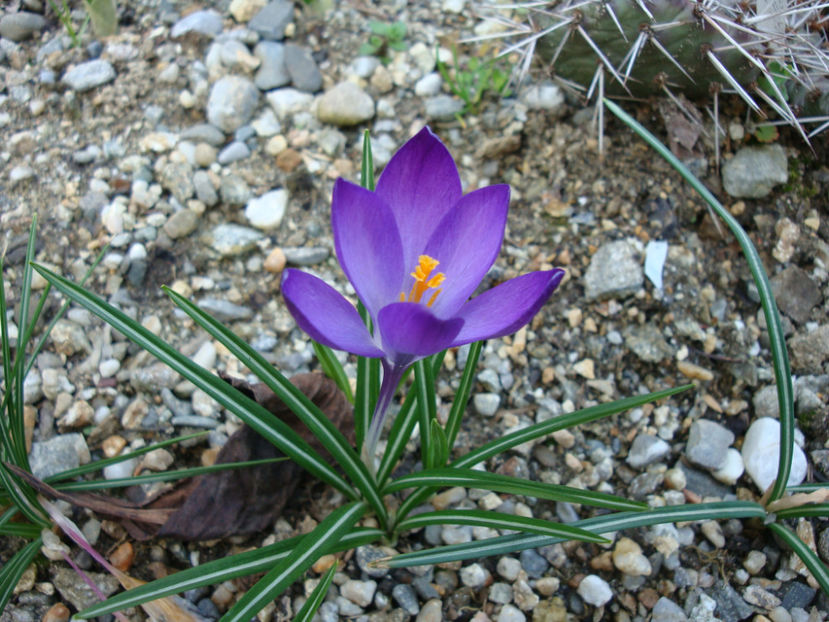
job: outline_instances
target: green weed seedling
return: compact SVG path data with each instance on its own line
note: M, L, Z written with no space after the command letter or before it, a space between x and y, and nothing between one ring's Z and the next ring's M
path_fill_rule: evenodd
M484 59L477 56L471 56L462 61L457 53L457 49L453 47L452 53L453 63L451 70L443 60L437 59L437 67L443 79L449 87L451 91L463 101L465 105L461 115L478 113L482 102L486 94L490 93L499 96L509 96L511 93L508 87L511 70L499 67L498 58Z
M407 33L407 28L405 23L400 21L389 23L373 20L369 24L371 32L368 42L364 43L359 49L359 54L376 56L385 64L390 63L389 50L399 51L403 51L407 48L404 40Z

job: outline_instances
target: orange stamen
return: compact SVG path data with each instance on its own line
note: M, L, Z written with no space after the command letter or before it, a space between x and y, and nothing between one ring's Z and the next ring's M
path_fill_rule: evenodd
M437 288L445 281L445 275L442 273L431 274L439 263L439 261L427 255L420 255L417 265L411 275L415 280L407 298L402 291L400 294L400 301L420 302L424 294L427 290L436 289L430 296L427 306L431 306L434 302L441 290Z

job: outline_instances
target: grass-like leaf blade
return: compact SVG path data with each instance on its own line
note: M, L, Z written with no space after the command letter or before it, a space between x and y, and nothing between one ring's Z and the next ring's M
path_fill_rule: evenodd
M178 373L183 375L220 404L238 416L267 440L316 477L330 484L351 499L356 499L356 493L346 481L305 441L286 424L281 421L260 405L198 365L119 310L63 277L37 264L34 268L64 294L96 315Z
M311 532L303 537L297 545L285 559L281 561L240 598L222 618L222 622L247 622L257 614L269 601L274 599L330 548L336 545L343 535L350 530L366 511L366 505L362 502L354 502L335 510L327 517Z
M515 478L495 473L451 467L428 470L401 477L387 484L384 490L384 495L415 487L443 487L460 486L566 502L616 510L646 510L648 505L613 495L571 487Z
M825 594L829 594L829 570L818 557L816 553L809 548L790 528L778 523L771 523L766 526L787 543L787 544L800 558L819 584Z
M244 576L265 572L287 557L303 536L297 536L267 546L231 556L217 559L195 567L186 569L116 595L101 603L97 603L80 613L79 617L88 619L139 605L146 602L204 586ZM359 528L342 537L338 545L328 552L334 552L352 548L377 541L383 534L379 529Z
M778 475L769 497L772 502L784 495L790 472L793 455L794 429L794 406L790 364L783 334L782 323L765 269L753 243L739 223L720 203L716 198L665 145L614 102L604 98L604 105L651 146L656 151L684 178L725 223L734 235L740 245L757 288L766 321L777 387L781 433Z
M284 461L285 457L274 458L234 463L224 463L207 466L188 468L169 471L151 473L123 478L69 482L59 483L54 486L55 489L63 491L84 491L126 487L157 482L172 481L228 470L252 467Z
M323 371L327 376L333 380L346 397L350 404L354 404L354 398L349 381L342 365L333 352L331 348L315 341L312 341L312 347Z
M337 569L337 565L335 562L321 579L309 597L294 617L294 622L311 622L318 609L323 603L333 579L333 577Z
M612 513L573 522L568 525L599 534L665 523L707 520L727 520L733 518L766 518L766 512L760 504L752 502L729 501L698 504L687 504L649 509L644 511ZM526 549L543 547L565 541L565 538L525 534L516 534L483 540L398 555L384 562L382 566L392 568L434 564L510 554Z
M443 510L410 516L396 525L400 531L434 525L455 524L487 527L495 529L510 530L581 541L601 543L610 542L605 538L591 532L568 525L545 520L482 510Z
M432 421L436 419L436 401L434 377L431 373L431 366L428 359L421 359L414 364L415 376L415 389L417 397L418 422L420 433L421 455L423 463L427 469L439 466L433 461L437 457L433 447L432 430Z
M20 550L0 568L0 611L4 611L7 604L11 597L16 586L26 569L38 553L43 542L38 535L38 538L29 543Z
M800 506L788 508L774 512L777 519L786 519L804 517L829 517L829 503L819 503L815 504L805 504Z
M477 341L470 345L463 373L450 410L445 429L448 447L450 452L456 440L471 391L474 385L479 358L483 347L483 341Z

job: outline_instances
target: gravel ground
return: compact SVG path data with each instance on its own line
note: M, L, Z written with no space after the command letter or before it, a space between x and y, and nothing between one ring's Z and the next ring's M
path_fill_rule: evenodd
M602 166L589 110L535 72L515 97L486 100L479 114L456 119L460 104L435 72L434 49L447 56L453 41L486 28L463 0L363 4L342 2L320 15L301 3L251 0L189 2L141 0L123 9L120 34L74 47L49 10L44 19L14 13L40 11L39 0L14 1L0 20L0 230L6 250L4 278L14 309L29 224L39 214L38 262L78 279L104 244L111 244L89 287L209 369L244 377L247 370L172 307L159 287L166 283L221 319L287 374L317 369L312 350L278 295L284 266L300 265L353 295L336 261L328 221L333 179L358 176L362 131L370 128L377 166L427 122L453 151L466 189L509 182L513 202L502 254L486 279L486 286L530 270L562 265L569 275L530 326L484 346L473 399L455 449L458 454L500 434L586 406L694 381L696 390L525 446L486 463L487 470L634 497L655 506L705 499L757 499L768 483L777 408L765 325L750 274L732 237L721 234L704 205L666 164L615 120L608 123ZM733 521L652 527L618 535L610 547L570 544L480 561L380 573L365 566L371 548L347 555L319 619L531 621L576 620L823 620L828 604L806 571L757 524ZM687 149L686 158L757 243L780 303L794 373L800 430L794 476L802 482L829 478L829 322L829 182L825 138L817 137L814 153L787 133L771 146L753 143L740 106L735 102L721 119L728 132L721 175L714 166L710 127ZM86 312L74 307L56 327L28 382L33 467L39 476L195 430L210 430L205 441L104 472L111 479L141 468L166 469L212 459L240 422ZM320 484L307 483L268 533L213 543L133 542L120 526L81 511L74 515L108 555L120 554L131 574L146 579L310 529L342 499ZM87 599L62 561L31 568L0 621L64 620ZM435 506L484 509L566 521L590 514L586 508L453 488L432 501ZM407 22L406 52L390 52L389 64L357 54L371 19ZM425 529L396 544L398 551L491 537L493 530L451 527ZM216 618L249 584L241 580L186 595L207 618ZM682 121L675 108L625 106L667 141ZM259 618L289 621L317 576L313 573ZM451 351L438 385L442 412L447 412L467 352ZM829 563L829 528L823 519L795 525ZM3 541L0 561L6 561L19 543ZM82 554L78 564L96 570ZM59 307L53 297L46 318Z

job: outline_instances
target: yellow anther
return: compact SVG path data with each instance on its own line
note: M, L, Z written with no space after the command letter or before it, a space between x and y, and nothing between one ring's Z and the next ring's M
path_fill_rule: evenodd
M438 295L442 290L438 289L434 291L429 300L427 304L427 307L431 307L435 301Z
M418 259L418 263L411 275L415 281L407 298L402 291L400 294L400 301L420 302L423 295L427 290L437 288L445 281L445 275L442 273L431 274L438 265L439 261L427 255L420 255ZM426 306L431 306L434 302L441 290L437 289L431 296Z

